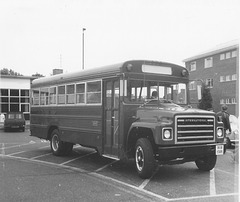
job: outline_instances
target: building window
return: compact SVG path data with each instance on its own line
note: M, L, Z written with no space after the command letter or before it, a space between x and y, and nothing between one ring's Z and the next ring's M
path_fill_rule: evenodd
M220 60L224 60L225 58L225 54L223 53L224 54L220 54Z
M213 79L206 79L206 85L208 88L212 88L213 86Z
M224 99L221 99L220 102L220 104L224 104Z
M237 80L237 74L233 74L235 75L232 75L232 80Z
M231 81L231 79L230 75L227 75L226 77L226 81Z
M196 90L196 86L195 81L193 81L189 83L189 90Z
M8 89L1 89L0 92L0 96L8 96Z
M236 98L232 98L232 100L231 98L232 104L236 104Z
M213 61L212 57L207 58L205 60L205 64L204 62L205 65L204 66L205 68L209 68L212 67L213 63Z
M231 56L231 52L227 52L226 55L226 59L229 59Z
M220 82L224 82L225 80L224 81L225 77L224 76L220 76Z
M232 57L237 57L237 51L235 50L236 51L232 51Z
M230 99L228 97L226 100L226 104L230 104Z
M19 90L17 89L10 89L10 96L19 96Z
M190 71L195 71L196 69L196 62L191 62L190 65Z

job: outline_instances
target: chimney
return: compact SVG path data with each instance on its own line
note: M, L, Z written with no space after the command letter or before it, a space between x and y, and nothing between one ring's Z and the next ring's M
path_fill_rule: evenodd
M60 74L64 73L63 72L63 69L53 69L53 75Z

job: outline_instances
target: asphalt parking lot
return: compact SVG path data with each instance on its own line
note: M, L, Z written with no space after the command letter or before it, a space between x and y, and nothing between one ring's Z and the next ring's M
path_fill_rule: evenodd
M232 156L233 149L228 150L224 156L219 156L216 167L211 172L205 172L199 171L194 163L187 163L179 165L173 165L159 166L151 178L144 180L138 177L135 170L133 161L123 162L102 157L97 154L95 150L75 145L71 155L63 157L59 157L53 156L50 149L49 142L45 141L29 136L29 130L23 132L6 132L0 131L0 166L1 176L5 180L1 182L1 189L0 193L5 201L18 201L16 200L20 195L24 201L30 201L33 199L39 199L35 201L55 201L79 201L80 198L84 201L155 201L238 201L239 173L239 165L233 161ZM68 200L64 194L70 195L69 193L61 192L60 186L56 188L57 184L64 186L72 194ZM39 190L45 190L47 186L52 188L44 195L39 196ZM56 192L60 198L48 197ZM34 186L28 186L31 179L35 182ZM76 187L81 187L81 191L76 192ZM26 187L20 184L21 178ZM94 190L98 190L88 193L88 190ZM16 182L21 188L17 188ZM53 184L54 181L61 182ZM36 182L34 176L38 179ZM11 195L15 190L15 194ZM27 194L30 194L28 199Z

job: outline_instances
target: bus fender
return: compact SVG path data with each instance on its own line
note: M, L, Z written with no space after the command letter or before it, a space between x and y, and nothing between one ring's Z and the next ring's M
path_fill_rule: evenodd
M127 139L127 150L128 156L130 156L134 155L134 150L136 142L139 138L145 138L149 139L153 147L153 151L156 144L155 143L155 139L156 127L157 127L156 123L142 122L133 122L128 132Z

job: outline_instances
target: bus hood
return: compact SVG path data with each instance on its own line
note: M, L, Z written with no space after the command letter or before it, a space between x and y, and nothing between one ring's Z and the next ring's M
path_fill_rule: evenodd
M215 113L213 112L199 109L184 107L178 106L180 105L170 104L165 104L167 105L157 106L149 106L139 107L137 110L136 118L140 121L146 121L155 122L160 120L163 118L171 119L176 115L210 115L215 116Z

